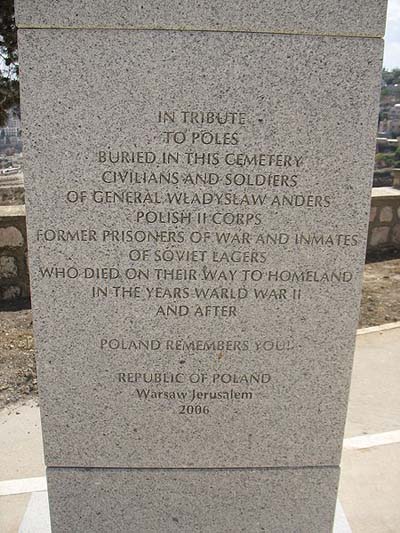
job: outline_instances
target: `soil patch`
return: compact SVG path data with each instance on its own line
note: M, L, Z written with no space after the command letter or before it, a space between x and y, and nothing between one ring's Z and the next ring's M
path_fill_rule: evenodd
M12 403L22 400L37 397L37 388L36 369L33 338L31 309L12 308L0 312L0 409L6 405Z
M400 258L370 263L365 265L364 273L362 299L359 327L362 328L380 325L387 323L400 321Z

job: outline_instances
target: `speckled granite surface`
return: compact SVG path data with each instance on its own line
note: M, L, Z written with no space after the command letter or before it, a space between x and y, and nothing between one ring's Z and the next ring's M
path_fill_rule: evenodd
M385 26L386 0L306 0L262 0L247 0L241 1L231 0L196 1L164 0L73 0L17 0L17 21L20 27L44 26L59 27L92 27L160 29L268 32L279 32L344 35L383 36Z
M54 531L234 532L329 533L332 522L359 304L374 157L382 53L385 1L198 3L162 2L34 2L18 2L18 12L30 266L44 441Z
M218 467L326 465L339 462L360 293L374 151L375 127L382 45L378 40L243 34L56 30L21 30L20 38L31 276L41 390L45 451L48 465L136 467ZM182 123L182 109L241 111L244 124L210 126ZM217 154L218 164L189 164L186 153ZM187 175L206 172L219 181L208 186L189 183ZM166 131L176 129L187 133L185 144L165 144ZM158 123L159 109L177 111L174 126ZM162 164L163 153L182 153L179 163ZM211 131L215 138L210 146L198 143L198 134ZM182 316L165 316L159 309L178 304ZM195 403L207 408L197 415L180 410ZM236 240L217 243L222 233L238 234ZM169 175L171 183L158 184L161 171ZM157 158L155 162L130 162L135 157ZM151 279L132 279L141 268ZM140 250L147 250L144 260L135 260ZM164 279L164 271L173 268L175 274ZM209 238L194 242L201 233L209 233ZM153 171L156 181L145 183ZM179 373L182 382L170 382Z
M154 470L68 469L50 468L47 472L53 533L123 533L128 532L169 533L331 533L335 507L335 494L339 473L339 468L215 470Z

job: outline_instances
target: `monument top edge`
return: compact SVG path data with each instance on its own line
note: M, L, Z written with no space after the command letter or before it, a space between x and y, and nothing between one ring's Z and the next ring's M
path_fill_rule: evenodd
M121 29L255 32L364 37L383 37L385 29L387 0L279 0L216 0L210 1L186 0L59 0L16 0L16 19L18 28L47 29L67 28L78 29Z

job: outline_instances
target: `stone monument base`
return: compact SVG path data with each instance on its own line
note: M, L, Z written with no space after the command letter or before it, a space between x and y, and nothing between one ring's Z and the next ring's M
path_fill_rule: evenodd
M339 467L312 467L308 468L236 469L121 469L49 468L47 472L52 520L52 533L85 533L89 531L121 533L129 531L163 533L191 532L212 533L258 532L275 533L330 533L333 527L339 471Z

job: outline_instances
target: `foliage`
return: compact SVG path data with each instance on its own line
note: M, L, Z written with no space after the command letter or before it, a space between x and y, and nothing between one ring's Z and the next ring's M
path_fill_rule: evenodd
M391 167L395 166L394 165L395 159L395 154L393 153L377 153L375 157L376 164L378 168Z
M383 69L382 73L382 77L384 81L385 81L387 85L391 85L400 84L400 68L396 68L391 71L387 70L388 69Z
M383 97L387 96L396 97L400 96L400 83L396 85L388 85L384 87L383 86L381 90L381 94Z
M9 109L15 107L19 110L19 86L18 75L19 71L18 64L17 34L14 16L14 0L0 0L0 127L5 125L7 120L7 113Z

